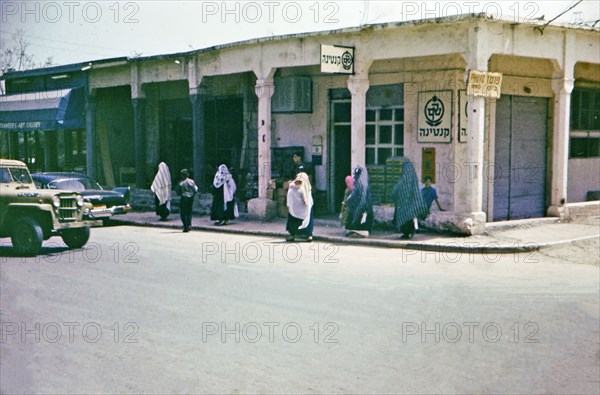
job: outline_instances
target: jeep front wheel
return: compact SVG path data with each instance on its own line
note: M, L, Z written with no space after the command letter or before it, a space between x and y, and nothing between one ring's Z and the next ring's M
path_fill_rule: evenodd
M43 232L41 226L34 220L30 218L24 218L13 223L13 229L11 235L11 239L13 246L19 254L30 255L37 255L41 250L43 239Z
M69 248L81 248L86 244L89 239L90 235L90 227L82 227L80 228L66 229L61 232L62 239Z

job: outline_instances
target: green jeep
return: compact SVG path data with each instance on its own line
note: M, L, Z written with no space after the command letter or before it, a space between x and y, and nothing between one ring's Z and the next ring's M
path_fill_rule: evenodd
M92 208L90 203L85 203L82 196L78 193L64 190L51 190L37 189L30 176L27 166L22 162L15 160L0 159L0 237L11 237L12 244L19 254L28 255L37 255L41 250L42 242L55 235L60 235L67 246L71 248L80 248L86 244L90 235L90 227L95 222L82 220L84 213Z

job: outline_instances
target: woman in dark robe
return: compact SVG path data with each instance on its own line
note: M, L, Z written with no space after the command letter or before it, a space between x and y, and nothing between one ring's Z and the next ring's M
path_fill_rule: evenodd
M400 231L403 239L409 239L413 237L416 231L415 225L415 221L419 219L424 219L428 214L428 210L419 188L417 176L413 165L409 160L405 158L402 165L402 173L398 181L391 194L395 204L394 223L396 229Z
M214 225L226 225L229 220L232 220L238 217L237 209L237 205L234 198L234 194L236 190L236 185L234 180L226 165L221 164L218 169L214 177L213 184L213 200L211 210L211 220L216 221Z
M346 204L347 213L345 225L346 235L352 237L368 237L372 227L373 219L373 211L368 176L367 169L361 166L357 166L354 171L354 188L348 197Z

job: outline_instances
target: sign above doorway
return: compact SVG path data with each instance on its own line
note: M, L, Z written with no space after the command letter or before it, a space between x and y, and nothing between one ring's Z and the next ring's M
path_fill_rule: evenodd
M321 72L326 73L354 74L354 47L349 47L330 45L321 45Z
M487 72L474 70L470 70L468 75L467 94L471 96L481 97L495 99L499 99L501 94L502 73L492 72Z

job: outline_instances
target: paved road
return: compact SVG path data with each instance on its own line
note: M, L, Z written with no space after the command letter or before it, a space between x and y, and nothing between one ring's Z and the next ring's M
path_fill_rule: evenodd
M6 238L0 249L0 329L0 393L224 393L535 393L580 394L600 392L599 268L537 253L517 255L460 255L323 244L286 244L277 239L201 232L182 233L171 229L116 227L94 229L86 249L67 252L59 239L52 239L40 258L13 257Z

